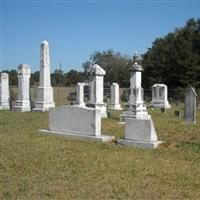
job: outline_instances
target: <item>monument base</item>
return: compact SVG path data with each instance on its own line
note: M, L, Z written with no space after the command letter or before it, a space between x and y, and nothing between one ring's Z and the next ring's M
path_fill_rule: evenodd
M110 104L109 109L116 110L122 110L122 108L120 104L116 104L118 105L111 105Z
M55 107L55 102L36 102L35 109L34 107L33 111L38 112L44 112L49 110L49 108L54 107Z
M66 133L62 132L52 131L45 129L41 129L43 130L38 131L45 134L49 134L61 136L72 139L87 140L95 141L106 142L112 141L116 138L114 136L102 135L98 136L84 135L78 134Z
M31 111L30 102L31 101L16 101L16 105L13 107L13 111L18 112L30 112Z
M0 102L0 110L10 110L10 107L9 102Z
M155 100L157 101L151 101L151 102L150 106L154 108L164 108L168 109L172 107L171 106L168 101L161 101Z
M97 109L101 111L101 118L107 118L107 109L105 104L87 104L87 107L89 107Z
M163 141L150 141L152 142L144 141L129 140L127 139L119 139L118 138L117 143L124 146L135 147L143 148L148 149L154 149L158 147L162 142L163 144Z

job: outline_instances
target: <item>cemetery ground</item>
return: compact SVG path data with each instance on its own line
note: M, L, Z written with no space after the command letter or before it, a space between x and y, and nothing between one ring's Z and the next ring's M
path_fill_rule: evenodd
M152 116L159 140L163 140L166 142L155 150L148 150L118 146L114 143L105 143L67 139L59 136L45 135L38 133L39 129L48 128L48 112L42 113L20 113L8 111L0 111L1 156L0 181L0 199L93 199L193 199L198 200L200 195L200 108L197 109L197 121L196 125L183 125L183 119L179 119L174 116L174 112L177 108L172 103L172 109L167 110L167 114L162 114L159 109L155 110L149 109L149 113ZM118 123L119 112L112 112L112 117L107 119L102 119L102 134L114 135L118 138L123 138L124 126ZM183 106L180 107L181 110L183 114Z

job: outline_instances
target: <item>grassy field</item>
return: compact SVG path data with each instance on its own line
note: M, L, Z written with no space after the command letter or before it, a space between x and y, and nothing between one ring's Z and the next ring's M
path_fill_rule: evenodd
M129 148L118 146L114 143L104 143L82 141L65 139L60 137L39 134L37 130L48 127L48 113L16 113L8 111L0 111L1 154L0 173L0 199L33 199L37 200L44 199L124 199L187 199L200 200L200 111L198 107L197 116L197 125L183 125L183 120L175 118L174 114L175 106L165 114L161 114L159 110L148 110L152 116L157 132L159 140L163 140L167 142L155 150L146 150L135 148ZM112 112L112 118L102 120L102 134L114 135L118 138L123 138L124 127L118 124L119 112Z

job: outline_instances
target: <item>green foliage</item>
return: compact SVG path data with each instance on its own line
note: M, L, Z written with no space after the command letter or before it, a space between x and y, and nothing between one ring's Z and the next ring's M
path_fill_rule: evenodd
M182 87L184 88L189 86L200 87L200 19L196 20L192 18L187 21L185 27L177 29L172 33L167 34L164 38L157 38L153 43L152 47L148 49L147 53L143 54L143 65L145 69L144 74L144 82L145 88L155 83L165 83L170 88L177 88Z
M83 67L85 71L86 71L89 66L94 63L99 65L106 70L105 81L106 83L110 83L117 82L120 86L121 87L128 87L129 85L129 64L131 59L129 57L125 56L123 56L118 52L116 53L112 51L111 49L106 51L101 52L97 51L93 53L90 57L90 61L83 63Z

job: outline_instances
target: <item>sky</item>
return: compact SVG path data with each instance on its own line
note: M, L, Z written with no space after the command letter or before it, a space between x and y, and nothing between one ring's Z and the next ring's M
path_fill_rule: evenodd
M0 0L0 70L13 69L17 69L19 64L29 64L33 72L39 70L40 56L40 43L45 40L49 42L51 65L52 72L59 67L60 62L64 71L66 72L72 69L79 70L83 70L82 63L88 61L91 54L96 51L104 51L112 48L116 52L120 52L124 55L132 56L136 50L140 54L146 52L152 45L152 43L156 38L164 36L170 32L173 32L175 28L184 26L187 20L193 17L196 19L200 17L200 1L194 1L190 0L186 1L155 1L107 0L69 0L71 1L63 0L28 0L24 1L12 0Z

